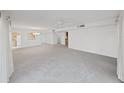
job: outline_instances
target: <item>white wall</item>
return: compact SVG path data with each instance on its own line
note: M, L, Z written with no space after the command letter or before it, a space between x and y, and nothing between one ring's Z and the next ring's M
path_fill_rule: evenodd
M44 42L44 43L53 44L58 44L58 39L60 39L60 44L63 44L64 46L65 42L65 32L48 32L43 34L45 39Z
M38 45L40 45L44 43L51 44L57 44L58 40L59 37L62 45L63 44L64 46L65 42L65 32L55 32L49 31L45 32L35 31L34 29L34 31L27 29L29 30L23 29L15 29L13 31L18 32L21 34L21 38L20 42L21 40L20 44L21 46L19 47L28 47ZM29 40L27 34L31 32L35 32L33 31L37 32L41 32L40 33L39 37L36 38L36 40Z
M55 35L53 32L49 32L44 34L45 38L44 36L45 40L44 43L53 44L55 44L55 40L54 42L55 38L54 34Z
M10 48L9 32L9 25L6 19L6 15L5 11L0 12L2 13L0 20L0 82L8 82L9 78L11 75L13 71L12 55L12 52Z
M57 44L57 39L59 36L61 40L61 44L64 44L66 42L64 40L65 36L65 32L56 32L58 33L50 31L46 32L35 31L34 29L34 31L27 29L29 30L23 29L15 29L12 31L19 32L21 34L20 47L28 47L33 46L40 45L44 43L51 44ZM38 32L40 32L40 35L35 39L37 40L29 40L27 34L31 32L35 32L33 31Z
M94 53L107 56L114 57L116 58L117 56L117 30L116 25L111 25L107 24L109 25L89 27L85 29L81 28L83 29L72 30L74 31L69 31L69 48L71 48L83 51Z
M28 47L32 46L41 45L43 43L45 43L45 34L39 31L32 30L28 29L29 30L25 29L14 29L13 31L20 33L21 37L20 39L22 40L19 40L19 44L20 46L18 47ZM28 36L28 32L29 34L31 32L38 32L41 34L35 37L37 38L34 40L29 40Z
M60 44L65 45L65 33L67 32L53 32L54 45L55 44Z
M27 47L31 46L40 45L42 42L41 36L40 35L35 38L37 39L33 40L29 40L28 37L28 32L23 32L25 31L21 32L21 47Z

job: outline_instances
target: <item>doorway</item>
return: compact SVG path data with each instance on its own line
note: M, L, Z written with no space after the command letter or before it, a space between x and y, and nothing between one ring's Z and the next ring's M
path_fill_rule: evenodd
M66 32L65 35L65 46L68 47L68 32Z

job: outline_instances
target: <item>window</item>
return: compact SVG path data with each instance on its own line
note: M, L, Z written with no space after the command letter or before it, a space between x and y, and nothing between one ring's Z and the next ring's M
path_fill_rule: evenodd
M28 34L28 39L31 40L36 40L36 37L41 34L38 32L31 32L29 33Z

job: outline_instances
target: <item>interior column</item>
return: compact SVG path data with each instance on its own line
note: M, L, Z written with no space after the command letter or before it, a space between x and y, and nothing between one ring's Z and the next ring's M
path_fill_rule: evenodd
M0 82L3 82L4 83L9 81L9 77L11 76L13 68L12 67L12 63L13 65L12 61L12 57L11 52L12 54L10 46L9 30L9 24L7 20L6 11L0 11Z
M118 77L121 81L124 81L124 13L122 12L119 18L117 26L118 27L118 31L119 39L118 37L119 41L118 52L117 67L117 71Z

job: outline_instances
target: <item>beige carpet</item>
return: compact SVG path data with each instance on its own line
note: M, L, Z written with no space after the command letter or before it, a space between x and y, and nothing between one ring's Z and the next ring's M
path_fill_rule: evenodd
M13 51L15 71L10 79L10 83L15 82L20 83L18 82L29 83L27 82L33 83L31 82L38 83L42 82L55 83L62 83L60 82L69 83L87 83L91 82L90 83L96 82L95 83L101 82L108 83L121 82L117 79L116 70L116 59L99 55L83 52L71 49L69 49L59 45L53 45L43 44L43 45L32 47L27 48L17 49Z

